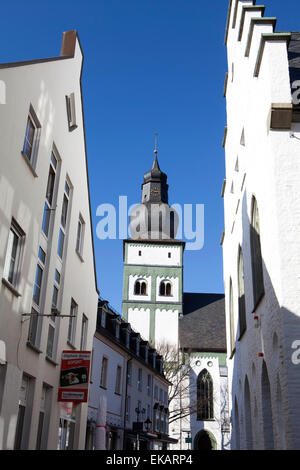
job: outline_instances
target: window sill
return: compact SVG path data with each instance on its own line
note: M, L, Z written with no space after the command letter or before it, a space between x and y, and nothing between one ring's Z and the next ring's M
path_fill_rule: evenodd
M28 340L26 344L27 346L28 347L37 353L40 354L43 352L36 346L29 341Z
M120 393L116 392L114 392L115 395L121 397L122 395Z
M31 164L26 154L22 151L21 150L21 155L22 155L28 167L35 178L39 177L38 176Z
M3 278L2 277L2 282L5 286L6 287L17 297L21 297L21 295L16 289L7 279Z
M75 250L77 255L78 255L79 258L82 263L84 263L84 260L82 256L79 251Z
M209 419L198 419L197 417L197 421L199 422L203 421L201 422L214 422L217 420L213 418Z
M100 385L99 388L104 389L102 390L107 390L107 387Z
M59 365L57 362L47 355L45 356L45 360L52 364L52 365L57 366Z
M75 346L68 340L67 339L67 344L74 350L76 350L76 346Z

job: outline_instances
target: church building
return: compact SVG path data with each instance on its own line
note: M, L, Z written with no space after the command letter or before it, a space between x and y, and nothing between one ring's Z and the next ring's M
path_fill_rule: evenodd
M152 168L144 176L142 187L142 202L130 213L130 239L124 239L123 318L154 348L162 351L166 348L172 348L184 363L177 374L186 376L178 388L183 391L171 401L169 393L169 434L178 441L171 449L225 449L229 446L230 427L228 423L225 315L224 294L183 293L183 274L185 242L175 238L179 222L178 213L168 204L168 192L167 175L160 170L156 148Z

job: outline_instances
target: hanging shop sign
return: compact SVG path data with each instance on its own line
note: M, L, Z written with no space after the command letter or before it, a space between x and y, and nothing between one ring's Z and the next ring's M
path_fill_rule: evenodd
M88 401L88 392L90 368L91 356L91 351L63 351L61 360L60 383L58 393L58 402L75 402L79 403Z

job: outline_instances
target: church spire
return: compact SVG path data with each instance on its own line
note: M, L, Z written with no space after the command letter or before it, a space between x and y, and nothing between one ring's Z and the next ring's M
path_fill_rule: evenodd
M161 171L158 161L157 154L158 154L157 143L157 139L158 135L156 132L155 136L155 140L154 159L151 170L144 174L144 183L142 186L143 191L142 196L142 202L144 203L148 202L159 203L168 203L168 192L167 175Z

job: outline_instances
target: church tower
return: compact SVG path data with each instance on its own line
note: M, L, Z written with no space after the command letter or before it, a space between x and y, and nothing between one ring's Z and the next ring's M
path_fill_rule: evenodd
M142 202L134 208L130 215L130 239L124 240L123 317L131 324L132 328L140 333L143 339L149 341L153 348L164 342L178 346L179 330L179 318L182 314L183 284L183 254L185 243L175 239L178 222L178 215L168 204L168 192L167 175L161 171L158 161L156 147L154 151L155 156L151 170L144 175L144 181L142 185Z

